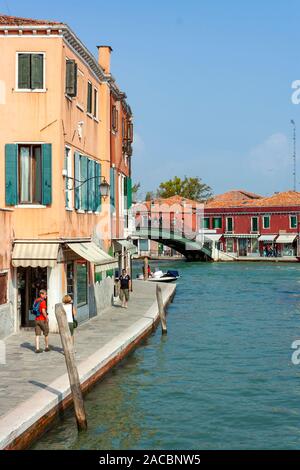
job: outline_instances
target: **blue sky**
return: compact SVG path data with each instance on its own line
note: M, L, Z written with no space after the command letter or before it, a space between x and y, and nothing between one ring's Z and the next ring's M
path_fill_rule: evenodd
M254 0L247 2L235 0L148 0L104 1L100 0L39 2L35 0L0 0L0 11L14 15L59 20L68 23L90 50L96 54L96 44L110 44L114 50L112 60L112 72L121 88L126 92L135 117L136 140L133 161L134 181L141 181L143 191L155 190L160 182L175 176L199 176L218 193L231 189L245 189L263 194L292 189L293 184L292 171L291 119L295 120L299 130L298 151L300 156L300 106L291 103L292 82L300 78L300 3L296 0ZM300 190L300 165L296 188Z

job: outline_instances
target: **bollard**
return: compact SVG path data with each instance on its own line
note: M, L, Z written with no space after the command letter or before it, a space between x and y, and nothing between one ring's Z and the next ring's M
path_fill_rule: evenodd
M77 367L75 361L75 354L66 314L62 304L55 304L55 313L59 329L61 340L65 355L65 359L69 378L71 391L73 398L74 407L78 430L81 431L87 429L87 422L82 392Z

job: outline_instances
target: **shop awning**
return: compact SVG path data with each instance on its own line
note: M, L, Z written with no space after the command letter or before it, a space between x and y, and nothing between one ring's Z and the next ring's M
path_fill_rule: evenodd
M224 235L220 234L205 234L204 236L206 240L215 242L219 242L219 241L222 237Z
M294 242L297 236L296 234L280 234L276 240L276 243L291 244Z
M262 235L259 237L259 241L262 242L274 242L277 236L278 235Z
M68 243L68 247L78 255L88 261L96 265L96 272L101 272L112 269L118 267L118 261L112 257L99 247L93 242L85 242L81 243Z
M49 243L45 242L41 243L23 242L16 242L13 249L12 260L13 267L54 267L58 259L59 243Z
M132 243L127 240L116 240L115 242L114 240L115 251L118 252L122 252L122 248L124 248L132 255L137 253L138 251L136 246Z
M259 235L257 234L224 234L224 237L227 238L248 238L246 239L253 238L258 238Z

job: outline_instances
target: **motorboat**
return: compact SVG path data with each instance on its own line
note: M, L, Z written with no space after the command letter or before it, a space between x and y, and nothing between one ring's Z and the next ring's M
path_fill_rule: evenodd
M148 279L149 282L162 282L169 283L177 281L180 277L179 271L175 270L168 270L167 272L159 271L154 272ZM142 275L138 278L141 279L145 279Z

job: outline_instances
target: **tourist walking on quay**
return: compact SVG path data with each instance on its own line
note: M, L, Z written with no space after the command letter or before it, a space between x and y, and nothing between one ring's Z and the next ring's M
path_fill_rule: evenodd
M122 307L124 308L128 308L128 303L130 295L129 292L131 288L131 279L129 275L125 269L122 269L122 274L119 278L120 286L120 299L122 302Z
M65 310L70 331L72 337L73 345L74 346L75 344L74 329L76 329L78 324L76 318L76 310L73 304L73 301L71 296L69 295L65 295L62 300L64 309Z
M49 343L49 324L47 310L47 305L46 301L47 297L47 290L40 290L40 297L35 300L33 307L33 313L36 317L35 322L35 347L36 345L35 353L41 353L42 351L40 348L40 337L43 332L45 340L45 352L50 352Z

